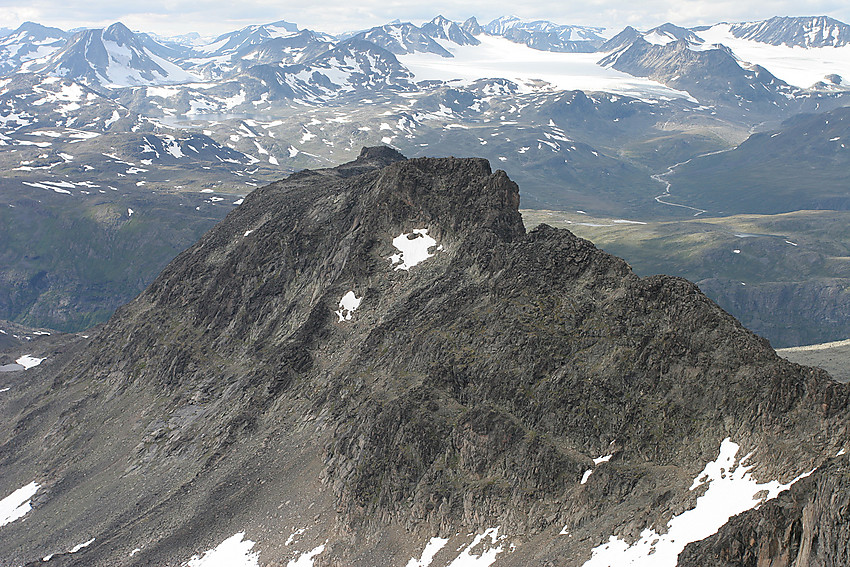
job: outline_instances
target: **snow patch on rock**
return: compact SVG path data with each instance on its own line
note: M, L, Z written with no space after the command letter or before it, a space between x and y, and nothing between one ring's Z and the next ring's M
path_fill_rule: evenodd
M400 252L389 257L388 258L396 270L408 270L412 267L419 264L435 254L428 251L437 244L435 239L428 235L428 229L415 229L410 233L404 233L393 239L392 244Z
M22 356L14 361L18 364L24 367L24 369L28 369L37 366L47 358L38 358L28 354Z
M751 472L754 465L745 465L752 453L736 461L739 446L727 438L722 441L718 457L707 465L694 479L690 491L707 485L707 491L698 498L695 507L672 518L667 525L667 533L661 534L650 528L643 530L640 539L631 545L619 537L612 535L608 542L593 549L591 558L583 567L675 567L678 556L688 543L701 540L714 534L733 516L756 507L766 501L773 499L800 479L812 473L804 473L785 484L775 481L760 483L753 478Z
M34 481L29 484L16 490L11 494L0 501L0 526L3 526L21 518L31 510L31 499L39 489L40 485Z
M405 567L429 567L434 557L446 544L449 540L445 538L433 537L428 543L424 549L419 559L411 558Z
M363 298L357 298L353 290L348 292L339 300L339 309L334 312L339 318L339 322L347 321L351 319L352 314L359 306Z
M240 532L225 540L216 547L207 551L201 556L193 556L183 567L259 567L259 552L252 552L255 542L245 539L245 532Z

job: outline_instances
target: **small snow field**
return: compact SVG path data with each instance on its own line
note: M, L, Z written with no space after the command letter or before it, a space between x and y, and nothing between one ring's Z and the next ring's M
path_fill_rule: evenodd
M286 567L313 567L315 557L316 557L325 551L325 545L323 544L307 552L303 553L296 558L288 562Z
M505 536L499 536L499 527L487 529L484 533L476 535L472 542L462 550L460 554L447 567L486 567L495 562L497 558L504 550L504 542ZM486 539L489 538L489 548Z
M70 552L68 553L76 553L92 544L95 540L95 538L92 538L82 543L76 545L68 551Z
M406 564L406 567L429 567L435 555L447 544L449 540L444 538L434 537L433 536L424 549L419 559L413 558Z
M38 358L31 355L24 355L14 361L25 368L23 369L28 369L37 366L47 358Z
M255 542L245 539L245 532L240 532L226 539L216 547L207 551L201 556L194 556L182 567L259 567L259 552L252 552Z
M428 251L437 244L436 240L428 235L428 229L415 229L410 233L403 233L393 239L392 244L400 252L388 257L395 270L408 270L412 267L417 265L434 255Z
M32 498L40 488L39 484L34 481L29 484L16 490L11 494L0 500L0 527L15 521L23 517L32 509L30 502Z
M352 315L355 310L357 310L363 298L357 298L353 290L348 292L339 300L339 309L334 312L339 318L339 322L347 321L351 320Z

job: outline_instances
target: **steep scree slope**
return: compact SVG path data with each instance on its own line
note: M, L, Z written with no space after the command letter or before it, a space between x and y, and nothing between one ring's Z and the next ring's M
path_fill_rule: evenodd
M583 565L593 549L614 536L633 543L647 527L663 533L667 521L693 506L705 489L693 482L722 449L739 443L756 479L788 481L813 469L847 445L848 388L830 380L825 372L788 363L685 280L660 276L641 279L623 262L568 232L544 226L526 234L518 210L518 186L482 159L407 159L389 148L370 148L355 161L333 169L301 172L252 193L228 217L170 264L144 293L118 311L96 336L22 373L0 401L0 496L37 482L27 515L0 527L2 565L180 565L226 541L246 540L245 565L314 561L316 565L405 565L428 550L439 549L430 565L446 565L460 555L495 556L496 565Z

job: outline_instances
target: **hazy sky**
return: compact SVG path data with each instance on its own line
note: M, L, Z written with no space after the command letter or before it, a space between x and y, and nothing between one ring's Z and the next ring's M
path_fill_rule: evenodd
M611 36L626 25L647 28L669 21L685 26L731 21L761 20L776 15L788 16L827 15L850 23L850 3L846 0L770 0L757 2L752 0L646 0L642 2L631 0L587 0L568 2L561 0L544 0L518 5L515 1L497 0L437 0L413 2L402 0L298 0L219 0L211 1L187 0L93 0L83 1L37 0L0 0L0 26L13 28L28 20L65 29L80 27L101 27L119 20L132 29L167 34L176 34L196 31L206 35L214 35L253 24L272 22L282 19L296 23L300 27L334 33L380 25L396 18L418 24L440 13L453 20L464 20L474 14L483 25L498 16L513 14L526 19L546 19L559 23L607 27Z

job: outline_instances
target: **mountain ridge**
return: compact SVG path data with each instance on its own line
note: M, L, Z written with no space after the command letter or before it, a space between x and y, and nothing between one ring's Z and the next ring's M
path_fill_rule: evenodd
M496 534L484 548L501 566L557 561L581 566L610 535L632 540L644 527L662 524L695 504L689 485L729 436L755 455L759 479L790 481L845 446L849 387L833 383L824 372L790 364L684 280L661 276L637 278L626 264L565 231L543 226L526 234L519 214L519 187L484 159L405 158L390 148L373 148L334 170L304 171L253 192L222 223L174 260L144 293L117 311L97 336L64 357L49 359L25 376L10 414L2 414L0 478L46 486L24 523L4 525L0 550L22 564L95 537L90 546L55 560L64 565L175 564L240 531L259 543L264 563L293 561L307 553L351 565L402 564L421 553L426 538L442 536L473 547L460 533ZM29 529L61 534L53 543L28 539ZM282 544L301 527L308 531L294 549ZM458 557L447 548L443 565ZM108 427L85 427L94 418ZM810 445L791 442L809 434Z

